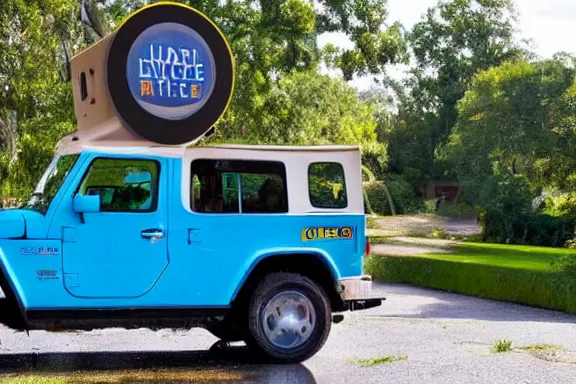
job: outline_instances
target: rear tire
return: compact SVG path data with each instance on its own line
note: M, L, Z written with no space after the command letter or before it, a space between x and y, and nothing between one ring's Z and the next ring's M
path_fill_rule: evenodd
M260 282L248 305L248 334L246 340L246 344L267 360L276 363L294 364L304 361L316 354L324 345L328 337L332 323L330 303L326 294L322 287L308 278L298 274L290 273L275 273L267 276Z

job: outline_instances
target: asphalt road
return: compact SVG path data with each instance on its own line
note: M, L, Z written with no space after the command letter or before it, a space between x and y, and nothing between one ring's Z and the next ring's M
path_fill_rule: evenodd
M344 322L334 326L327 344L316 356L298 366L262 366L250 361L249 353L240 345L218 353L207 352L216 339L201 328L190 332L109 330L84 333L58 333L31 332L30 336L0 328L0 371L11 372L35 369L59 374L76 370L90 371L95 375L102 370L131 370L171 368L192 382L293 383L305 384L312 383L444 383L576 383L576 316L399 285L377 285L388 299L382 307L346 315ZM350 360L379 358L388 356L406 356L405 360L369 367L359 366ZM512 340L512 351L494 354L490 348L500 339ZM521 348L536 345L554 345L561 349L525 350Z

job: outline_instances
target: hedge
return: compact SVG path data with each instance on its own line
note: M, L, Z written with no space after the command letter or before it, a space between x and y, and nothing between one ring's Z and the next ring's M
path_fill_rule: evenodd
M497 266L449 261L422 257L382 256L370 255L366 260L365 268L367 273L373 276L375 280L386 282L405 283L484 298L510 302L548 309L559 310L571 313L576 313L576 278L569 273L553 271L542 271L527 269L499 267Z

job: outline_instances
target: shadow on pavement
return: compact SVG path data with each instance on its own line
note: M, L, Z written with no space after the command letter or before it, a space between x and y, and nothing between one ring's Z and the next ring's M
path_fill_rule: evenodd
M387 302L391 304L395 301L413 300L419 302L410 313L382 313L376 317L421 318L448 319L465 319L485 321L539 322L576 324L576 315L518 304L485 299L459 294L401 284L387 284L382 288L388 296Z
M126 383L130 382L147 383L206 383L210 382L229 383L294 383L309 384L316 383L314 376L304 365L267 365L253 359L247 347L230 347L219 351L171 351L103 352L59 352L12 354L0 355L0 376L5 375L23 374L37 376L61 377L66 382L100 382Z

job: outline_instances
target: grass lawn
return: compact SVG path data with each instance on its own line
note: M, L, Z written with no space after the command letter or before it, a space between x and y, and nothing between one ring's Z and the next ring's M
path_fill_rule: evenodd
M487 265L498 267L544 271L552 271L551 263L558 257L567 254L572 254L576 255L576 250L529 246L474 243L458 243L458 244L446 246L452 252L441 254L425 254L418 257L422 257L453 262L467 263Z
M427 253L415 255L406 254L399 256L373 254L366 258L365 267L366 273L371 274L376 280L388 282L405 283L480 297L529 305L544 308L576 313L576 274L557 270L550 264L557 258L566 254L576 255L576 250L528 246L454 242L438 246L449 252L443 253ZM418 240L415 241L404 245L417 246ZM392 244L399 245L391 239ZM430 245L429 238L426 244Z

